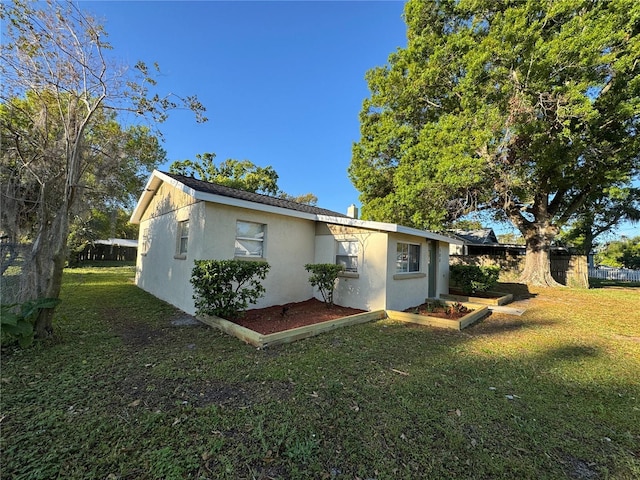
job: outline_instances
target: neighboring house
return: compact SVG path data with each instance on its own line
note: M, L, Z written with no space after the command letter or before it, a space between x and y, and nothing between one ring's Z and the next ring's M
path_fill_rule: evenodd
M88 245L80 252L74 254L75 258L74 262L99 261L127 261L129 262L137 260L137 251L138 241L130 239L111 238L105 239L97 240Z
M339 263L346 267L338 280L334 296L335 304L366 310L390 309L401 310L424 303L426 297L437 297L442 293L448 293L449 271L449 243L463 243L442 235L387 223L364 221L335 212L282 199L239 190L179 175L154 171L132 215L131 222L141 224L135 283L143 289L191 314L195 313L192 287L189 281L195 259L238 259L267 261L271 268L264 282L266 293L253 308L258 308L306 300L320 294L311 287L304 265L312 263Z
M449 251L450 255L474 255L517 256L526 254L526 246L518 244L506 244L500 243L492 228L485 228L473 230L453 230L449 232L453 237L463 242L463 245L455 244L451 244ZM570 253L565 247L552 245L551 252L556 255L567 255Z
M462 241L463 245L450 245L450 255L471 255L494 254L504 253L507 245L501 245L498 240L492 228L484 228L473 230L453 230L449 232L456 238Z

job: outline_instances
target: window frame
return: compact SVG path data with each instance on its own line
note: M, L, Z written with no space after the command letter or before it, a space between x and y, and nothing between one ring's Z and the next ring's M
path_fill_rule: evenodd
M176 258L185 259L188 252L189 234L190 227L189 222L189 218L184 220L178 221L177 239L176 252Z
M141 254L142 255L146 255L149 249L150 244L150 240L149 231L150 229L147 225L142 231Z
M263 223L238 219L236 222L236 230L234 240L234 258L263 259L265 258L267 224ZM258 236L249 237L245 236L239 236L238 227L241 224L246 224L257 225L261 227L261 229ZM238 245L243 246L239 241L257 243L261 245L259 255L244 254L243 251L249 252L249 250L245 248L238 248Z
M336 265L342 265L345 267L343 272L348 273L355 274L359 273L358 267L360 250L358 241L350 239L340 240L336 239L336 250L335 261ZM351 248L345 249L345 254L341 254L340 247L341 249L341 245L346 243L351 244L355 244L355 253L350 253L352 249ZM349 259L353 259L355 264L355 268L348 266L349 262ZM344 264L339 261L340 258L344 258L348 260Z
M396 274L409 274L421 272L421 260L422 246L423 245L409 242L397 242L396 253ZM406 259L401 259L400 255L406 255ZM400 251L401 247L406 247L406 253L404 250ZM415 269L410 269L415 265ZM406 269L402 268L406 265ZM412 259L412 252L414 258Z

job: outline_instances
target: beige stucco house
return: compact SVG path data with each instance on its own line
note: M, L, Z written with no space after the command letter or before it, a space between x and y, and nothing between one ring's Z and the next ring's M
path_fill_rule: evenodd
M442 293L448 293L449 271L449 243L462 243L446 236L393 224L365 221L335 212L273 197L243 191L179 175L154 171L132 215L131 222L141 224L135 281L139 287L191 314L195 313L190 278L195 259L243 259L267 261L271 267L264 284L267 292L254 307L258 308L306 300L319 295L308 282L309 274L303 266L310 263L339 263L346 267L338 280L334 296L335 304L366 310L390 309L401 310L420 304L428 297L436 298Z

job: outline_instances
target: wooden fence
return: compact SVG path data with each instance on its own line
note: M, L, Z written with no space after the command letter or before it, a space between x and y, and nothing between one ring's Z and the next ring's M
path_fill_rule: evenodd
M504 256L498 255L450 255L450 265L463 264L485 266L498 266L501 270L499 280L503 282L517 282L519 277L525 266L525 255L508 255ZM580 288L588 288L588 268L587 257L582 255L551 255L550 264L551 274L556 281L564 285Z
M137 256L137 247L127 247L115 245L96 244L94 245L89 245L81 252L77 254L76 262L101 261L135 261Z
M618 268L607 268L599 267L601 268L590 267L588 271L589 278L623 281L627 281L640 282L640 270L634 270Z

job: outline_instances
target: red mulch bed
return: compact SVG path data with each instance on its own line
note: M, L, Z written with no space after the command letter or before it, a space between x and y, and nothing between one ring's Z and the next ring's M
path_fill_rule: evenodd
M459 319L472 312L473 310L463 306L458 310L447 307L438 307L434 308L432 303L429 309L429 304L425 303L415 307L404 310L404 312L417 314L421 315L455 320Z
M323 302L313 298L305 301L249 310L241 317L232 321L237 324L262 334L270 334L334 319L366 312L362 310L335 305L328 309Z

